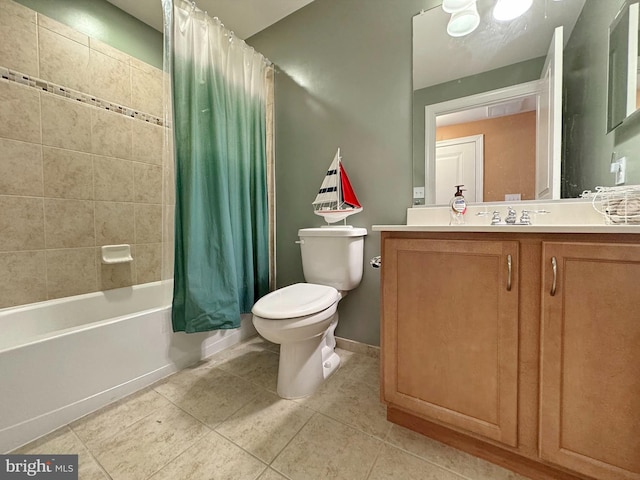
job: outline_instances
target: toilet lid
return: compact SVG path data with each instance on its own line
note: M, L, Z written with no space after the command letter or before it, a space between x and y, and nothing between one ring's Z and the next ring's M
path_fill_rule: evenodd
M328 286L305 283L298 283L277 290L268 294L256 302L252 309L253 314L263 318L272 319L283 319L300 317L317 313L328 308L339 300L339 293L335 288Z

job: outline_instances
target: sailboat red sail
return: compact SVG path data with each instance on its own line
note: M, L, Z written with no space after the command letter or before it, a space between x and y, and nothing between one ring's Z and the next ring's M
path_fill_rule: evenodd
M328 223L333 223L345 219L352 214L360 212L363 209L357 198L344 168L341 162L340 149L338 149L324 179L317 196L313 203L314 211L317 215L323 216Z

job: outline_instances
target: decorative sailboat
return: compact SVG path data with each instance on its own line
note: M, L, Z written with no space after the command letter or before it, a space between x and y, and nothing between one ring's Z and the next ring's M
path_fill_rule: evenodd
M340 149L338 148L337 152L331 164L323 181L317 196L313 202L314 209L314 213L323 217L327 223L334 223L345 219L349 216L363 210L354 192L344 168L341 162Z

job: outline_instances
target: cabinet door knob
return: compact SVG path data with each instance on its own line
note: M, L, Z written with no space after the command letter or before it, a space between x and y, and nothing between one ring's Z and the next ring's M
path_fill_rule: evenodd
M512 256L509 254L507 257L508 276L507 281L507 291L511 291L512 287Z
M551 261L553 276L552 284L550 294L551 296L555 296L556 292L557 282L557 261L555 256L551 258Z

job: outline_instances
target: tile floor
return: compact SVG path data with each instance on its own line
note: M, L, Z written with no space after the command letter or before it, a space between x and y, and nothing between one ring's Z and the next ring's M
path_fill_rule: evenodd
M193 480L208 479L307 480L324 479L369 480L395 479L406 480L527 480L518 475L426 438L386 421L385 408L379 401L378 358L338 349L342 362L341 368L311 397L295 401L281 399L275 394L279 347L254 336L253 338L169 377L151 387L104 408L19 449L14 453L79 453L79 474L81 480Z

